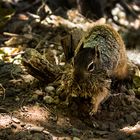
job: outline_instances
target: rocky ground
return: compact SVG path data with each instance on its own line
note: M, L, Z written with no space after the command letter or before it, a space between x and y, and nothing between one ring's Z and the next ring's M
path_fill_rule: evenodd
M104 103L101 106L97 114L91 117L86 111L86 108L88 111L87 101L83 100L82 103L77 99L73 99L73 104L66 106L61 105L58 103L54 103L53 101L55 97L56 91L55 87L45 85L36 80L30 75L24 71L22 67L14 66L18 73L12 73L14 67L13 64L1 64L1 75L5 76L1 78L0 117L0 139L4 140L8 139L23 140L58 140L56 139L62 140L67 139L65 140L92 139L102 139L119 140L124 139L133 140L140 139L140 133L139 135L140 127L139 121L140 119L140 100L136 96L133 90L126 90L125 87L122 87L122 92L118 93L115 89L116 93L112 93L111 97ZM3 69L5 73L2 73Z

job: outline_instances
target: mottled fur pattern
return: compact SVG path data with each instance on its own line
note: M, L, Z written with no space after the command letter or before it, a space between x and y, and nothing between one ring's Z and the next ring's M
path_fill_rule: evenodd
M84 98L90 97L91 99L92 108L90 114L95 114L98 110L99 105L110 95L110 90L111 78L114 77L121 79L125 78L127 75L127 60L125 48L123 41L120 36L111 26L105 24L103 25L95 25L81 40L75 51L75 54L73 60L73 65L69 74L62 80L64 86L67 97L68 99L70 96L79 97L86 97Z

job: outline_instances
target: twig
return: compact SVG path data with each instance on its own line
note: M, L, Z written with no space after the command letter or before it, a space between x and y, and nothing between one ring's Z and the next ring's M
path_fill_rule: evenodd
M28 39L32 39L32 36L35 34L27 34L21 35L7 32L3 32L3 34L8 36L15 37L22 37ZM39 35L38 37L40 37ZM29 35L30 35L30 36L29 37Z
M22 36L24 35L20 35L12 33L7 32L3 32L4 35L10 36L14 37L12 36L17 37Z
M25 53L25 51L21 51L17 53L14 53L14 54L9 54L9 55L7 55L7 57L14 57L18 55L21 55ZM17 59L14 59L13 63L15 60L17 60ZM18 58L19 59L19 58Z

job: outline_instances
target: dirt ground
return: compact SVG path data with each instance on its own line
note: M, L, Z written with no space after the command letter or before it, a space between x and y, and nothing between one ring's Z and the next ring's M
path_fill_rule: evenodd
M1 77L1 90L4 90L0 97L0 139L3 140L41 140L76 140L80 139L83 140L102 139L119 140L123 139L134 140L140 140L140 133L139 135L140 127L139 121L140 119L140 100L136 98L133 91L126 92L124 89L124 93L114 93L105 103L101 105L100 109L97 114L91 117L82 109L88 109L83 106L86 106L86 101L83 101L80 106L77 98L75 103L75 100L71 106L65 107L61 105L49 105L44 102L43 98L46 94L45 88L43 84L36 80L30 75L25 72L21 67L16 74L10 74L13 68L13 64L6 64L2 63L1 66L1 72L3 68L5 74L3 80ZM15 66L16 70L20 66Z
M140 71L138 70L137 74L132 81L118 82L112 83L111 95L100 107L96 115L90 116L87 111L89 107L88 100L73 98L73 103L67 106L60 103L59 99L55 99L57 97L57 88L52 83L48 85L38 80L29 74L23 65L21 59L22 59L21 55L26 48L34 48L47 57L51 62L64 67L65 65L63 49L60 43L60 37L69 34L69 31L75 28L80 28L85 31L88 27L93 25L95 22L87 20L75 10L70 10L68 13L68 19L62 18L61 16L49 15L41 21L34 15L25 10L16 14L2 26L0 23L0 91L0 140L140 140ZM96 22L102 23L107 22L102 19ZM140 60L138 58L136 62L140 64ZM138 50L137 57L140 53ZM120 30L120 27L116 27ZM117 26L111 24L115 27Z

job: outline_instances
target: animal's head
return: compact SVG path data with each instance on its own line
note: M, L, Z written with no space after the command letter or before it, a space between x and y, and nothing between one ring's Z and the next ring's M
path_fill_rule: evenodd
M99 64L100 57L100 53L98 47L90 48L85 48L81 47L78 51L79 52L76 52L74 57L73 60L73 76L76 81L79 81L88 80L88 79L91 75L92 74L96 73L97 68Z

